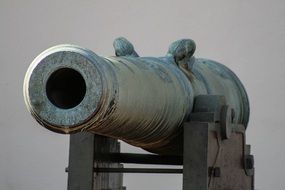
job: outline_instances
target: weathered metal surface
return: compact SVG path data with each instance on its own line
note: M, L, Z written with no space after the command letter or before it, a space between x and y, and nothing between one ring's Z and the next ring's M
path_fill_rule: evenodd
M148 57L138 57L131 43L122 37L114 42L115 51L117 56L105 58L97 55L91 51L74 45L64 45L56 46L45 51L34 60L27 72L24 84L24 94L27 107L39 123L49 129L61 133L74 133L80 131L87 131L106 136L121 139L132 145L140 147L152 152L163 154L181 154L181 143L174 143L177 139L181 139L182 130L181 125L183 121L188 120L189 115L192 110L194 97L201 95L224 95L226 104L237 111L233 119L234 123L241 123L247 126L249 115L249 106L246 93L241 83L234 73L224 66L213 61L202 59L196 59L192 56L195 50L195 43L191 40L181 40L173 43L165 57L158 58Z
M196 103L201 103L196 110L195 114L202 114L202 117L196 117L200 121L192 120L184 124L183 178L183 189L188 190L196 189L203 190L219 190L223 189L240 190L254 190L254 166L253 157L250 153L250 146L245 144L245 129L243 125L232 123L232 112L228 106L224 105L221 96L208 96L208 98L204 97L198 97ZM207 98L212 108L223 108L221 109L216 109L216 113L221 116L218 121L214 120L210 121L203 121L202 119L204 112L213 111L213 109L208 110L198 109L204 106L203 105ZM222 125L231 126L231 134L224 138L225 132Z

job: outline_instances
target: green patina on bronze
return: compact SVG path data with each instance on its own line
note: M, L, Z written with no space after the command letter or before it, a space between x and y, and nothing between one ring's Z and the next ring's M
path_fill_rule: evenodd
M246 92L242 84L236 75L225 66L214 61L193 57L196 47L194 40L186 39L179 40L171 44L165 57L139 57L132 44L123 37L114 40L115 57L101 57L89 50L73 45L61 45L53 47L45 51L36 58L30 66L27 72L24 83L24 95L26 104L30 112L41 125L53 131L67 134L85 131L123 140L128 143L145 149L151 152L162 154L180 154L181 145L177 139L181 139L181 124L188 119L193 107L194 98L199 95L221 95L225 97L226 104L235 110L234 123L239 123L247 126L249 115L249 104ZM77 78L84 79L85 85L80 82L76 83ZM55 72L60 73L61 77L53 77ZM77 90L86 90L78 94ZM75 101L82 100L81 102L73 102L73 96ZM64 97L68 97L68 101L64 101Z

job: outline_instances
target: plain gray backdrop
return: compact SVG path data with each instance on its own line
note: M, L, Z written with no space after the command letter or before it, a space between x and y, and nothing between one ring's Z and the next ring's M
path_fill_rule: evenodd
M101 55L113 55L112 41L117 37L124 36L132 42L141 56L158 56L165 55L170 43L180 38L192 38L197 43L196 57L202 57L211 59L221 62L233 70L239 77L246 87L251 102L251 114L249 126L247 132L247 142L252 145L252 150L255 156L256 170L256 189L263 190L271 189L280 190L284 189L285 152L284 103L285 92L284 88L285 64L285 0L279 0L174 0L146 0L142 1L126 0L68 0L64 1L56 0L27 0L23 1L5 0L0 0L0 177L0 190L65 190L67 185L67 175L64 170L68 163L68 148L69 136L56 134L43 128L32 119L24 104L22 92L22 87L24 75L33 58L42 51L54 45L65 43L76 44L90 49ZM124 183L128 189L144 190L149 189L181 189L182 175L139 175L125 175ZM141 151L124 144L123 151Z

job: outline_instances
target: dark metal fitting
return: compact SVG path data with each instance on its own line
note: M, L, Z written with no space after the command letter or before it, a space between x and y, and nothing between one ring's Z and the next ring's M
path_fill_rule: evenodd
M209 173L209 178L210 176L217 177L221 177L221 171L220 167L209 167L208 171Z

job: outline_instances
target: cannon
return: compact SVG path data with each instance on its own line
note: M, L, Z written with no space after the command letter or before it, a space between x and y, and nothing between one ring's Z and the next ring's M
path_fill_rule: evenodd
M233 113L232 117L233 123L242 124L246 127L249 119L249 104L246 92L238 77L229 69L223 65L211 60L197 58L193 56L196 46L193 40L187 39L179 40L171 44L165 57L139 57L131 43L124 38L119 38L114 41L115 56L102 57L87 49L73 45L59 45L46 50L35 59L29 67L24 80L24 98L28 109L35 119L43 126L50 130L60 133L70 134L82 131L86 131L105 136L120 139L132 145L140 147L153 153L179 155L182 151L182 123L190 119L194 107L195 97L203 95L219 95L223 96L226 104L230 106ZM207 110L207 104L198 109Z
M120 37L115 40L113 44L116 56L102 57L87 49L73 45L59 45L46 50L37 57L29 67L24 80L24 98L28 109L39 124L52 131L65 134L71 134L70 143L68 174L68 190L79 190L124 189L122 182L122 173L183 173L183 190L217 190L224 189L241 190L254 190L254 160L250 150L250 145L246 145L245 132L249 119L249 103L247 94L242 84L236 75L224 65L211 60L193 57L197 45L190 39L184 39L173 42L170 46L166 55L162 57L140 57L132 45L127 39ZM117 138L155 154L139 154L121 153ZM183 169L147 168L123 168L122 163L173 165L183 165Z

